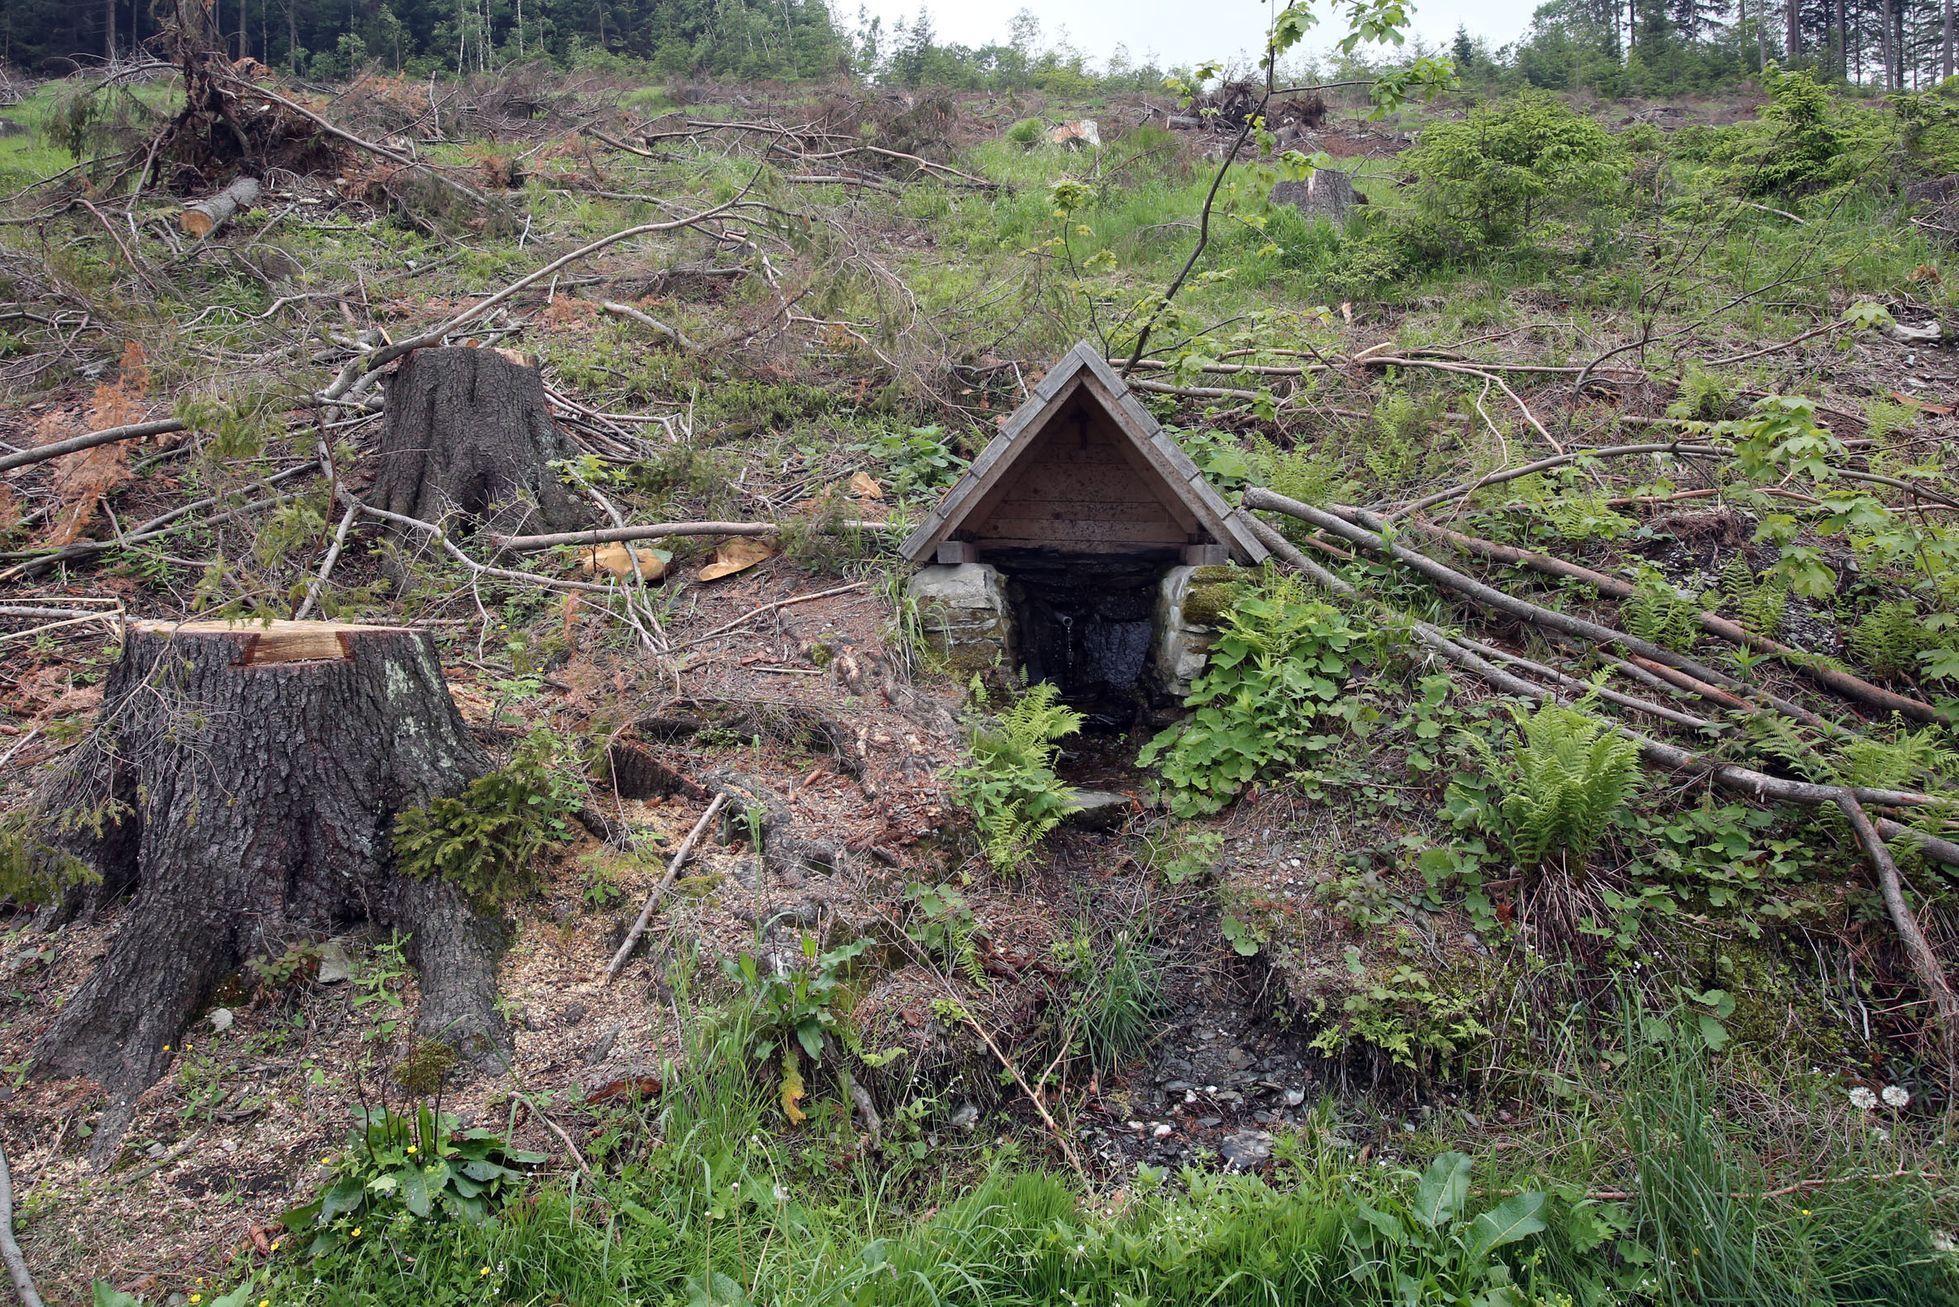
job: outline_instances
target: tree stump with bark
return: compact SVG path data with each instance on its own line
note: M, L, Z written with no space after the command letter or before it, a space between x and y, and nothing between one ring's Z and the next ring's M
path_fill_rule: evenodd
M37 1071L94 1078L110 1093L94 1151L106 1161L131 1119L134 1099L166 1069L172 1045L218 983L253 955L277 956L294 939L317 936L365 920L408 934L407 953L420 975L419 1028L485 1071L508 1065L509 1033L494 1005L496 964L506 939L502 921L479 914L452 885L397 874L391 830L397 813L458 792L487 766L450 698L427 632L322 622L133 624L104 692L99 728L62 769L40 804L59 847L101 874L96 894L135 894L104 959L40 1039L33 1054Z
M1273 185L1270 197L1271 204L1289 204L1308 218L1324 217L1337 224L1345 222L1355 204L1366 204L1366 199L1356 191L1349 175L1334 168L1319 168L1304 182L1281 181Z
M417 350L406 357L390 383L371 502L387 511L434 523L457 512L502 533L572 530L586 522L585 505L565 484L552 463L574 455L552 417L540 374L518 355L489 348L445 347Z

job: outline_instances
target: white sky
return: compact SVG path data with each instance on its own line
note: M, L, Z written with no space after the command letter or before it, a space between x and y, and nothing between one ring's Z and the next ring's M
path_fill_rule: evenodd
M1138 63L1151 51L1163 67L1252 55L1261 48L1268 12L1266 0L925 0L939 41L976 46L1006 39L1009 19L1024 6L1041 19L1044 42L1051 44L1064 28L1072 43L1100 65L1120 42ZM1413 33L1438 46L1448 42L1459 22L1495 47L1515 39L1526 27L1539 0L1416 0L1410 6ZM861 0L867 13L882 17L887 33L897 19L911 20L922 0ZM1306 51L1322 50L1341 33L1328 31L1338 19L1318 5L1322 24L1307 36ZM855 24L860 0L832 0L834 9L847 26Z

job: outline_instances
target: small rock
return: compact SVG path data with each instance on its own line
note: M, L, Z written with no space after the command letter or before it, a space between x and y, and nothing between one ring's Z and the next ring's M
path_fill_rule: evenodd
M1064 820L1080 828L1092 830L1108 829L1119 826L1135 805L1128 795L1110 791L1077 789L1073 791Z
M1207 1115L1209 1116L1200 1117L1198 1121L1199 1125L1206 1128L1215 1128L1222 1125L1223 1121L1222 1117L1214 1115Z
M1160 1139L1169 1137L1173 1131L1173 1127L1166 1123L1157 1123L1154 1127L1152 1133L1155 1138Z
M567 1027L575 1027L583 1022L588 1016L588 1009L584 1004L573 1003L566 1006L561 1013L562 1024Z
M1243 1130L1228 1136L1220 1144L1220 1155L1231 1169L1245 1171L1253 1170L1271 1159L1273 1138L1269 1133L1259 1130Z

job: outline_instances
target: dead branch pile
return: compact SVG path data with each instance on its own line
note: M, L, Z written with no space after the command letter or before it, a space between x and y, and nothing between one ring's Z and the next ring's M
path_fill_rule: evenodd
M143 180L145 186L153 176L176 194L194 194L242 175L262 176L274 169L305 175L337 169L345 162L345 145L322 132L317 124L275 96L254 94L254 83L235 68L209 28L209 14L196 6L180 5L178 22L166 33L183 76L186 103L152 144Z

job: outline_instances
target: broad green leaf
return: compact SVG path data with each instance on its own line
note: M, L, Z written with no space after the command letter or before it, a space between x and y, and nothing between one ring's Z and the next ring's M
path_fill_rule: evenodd
M1467 1198L1472 1163L1470 1158L1461 1152L1451 1151L1437 1156L1422 1177L1415 1198L1414 1215L1425 1226L1438 1231L1457 1216Z
M1542 1192L1528 1192L1511 1196L1494 1208L1481 1214L1471 1222L1465 1238L1465 1248L1473 1259L1480 1260L1496 1249L1545 1230L1546 1224L1539 1214L1545 1200Z

